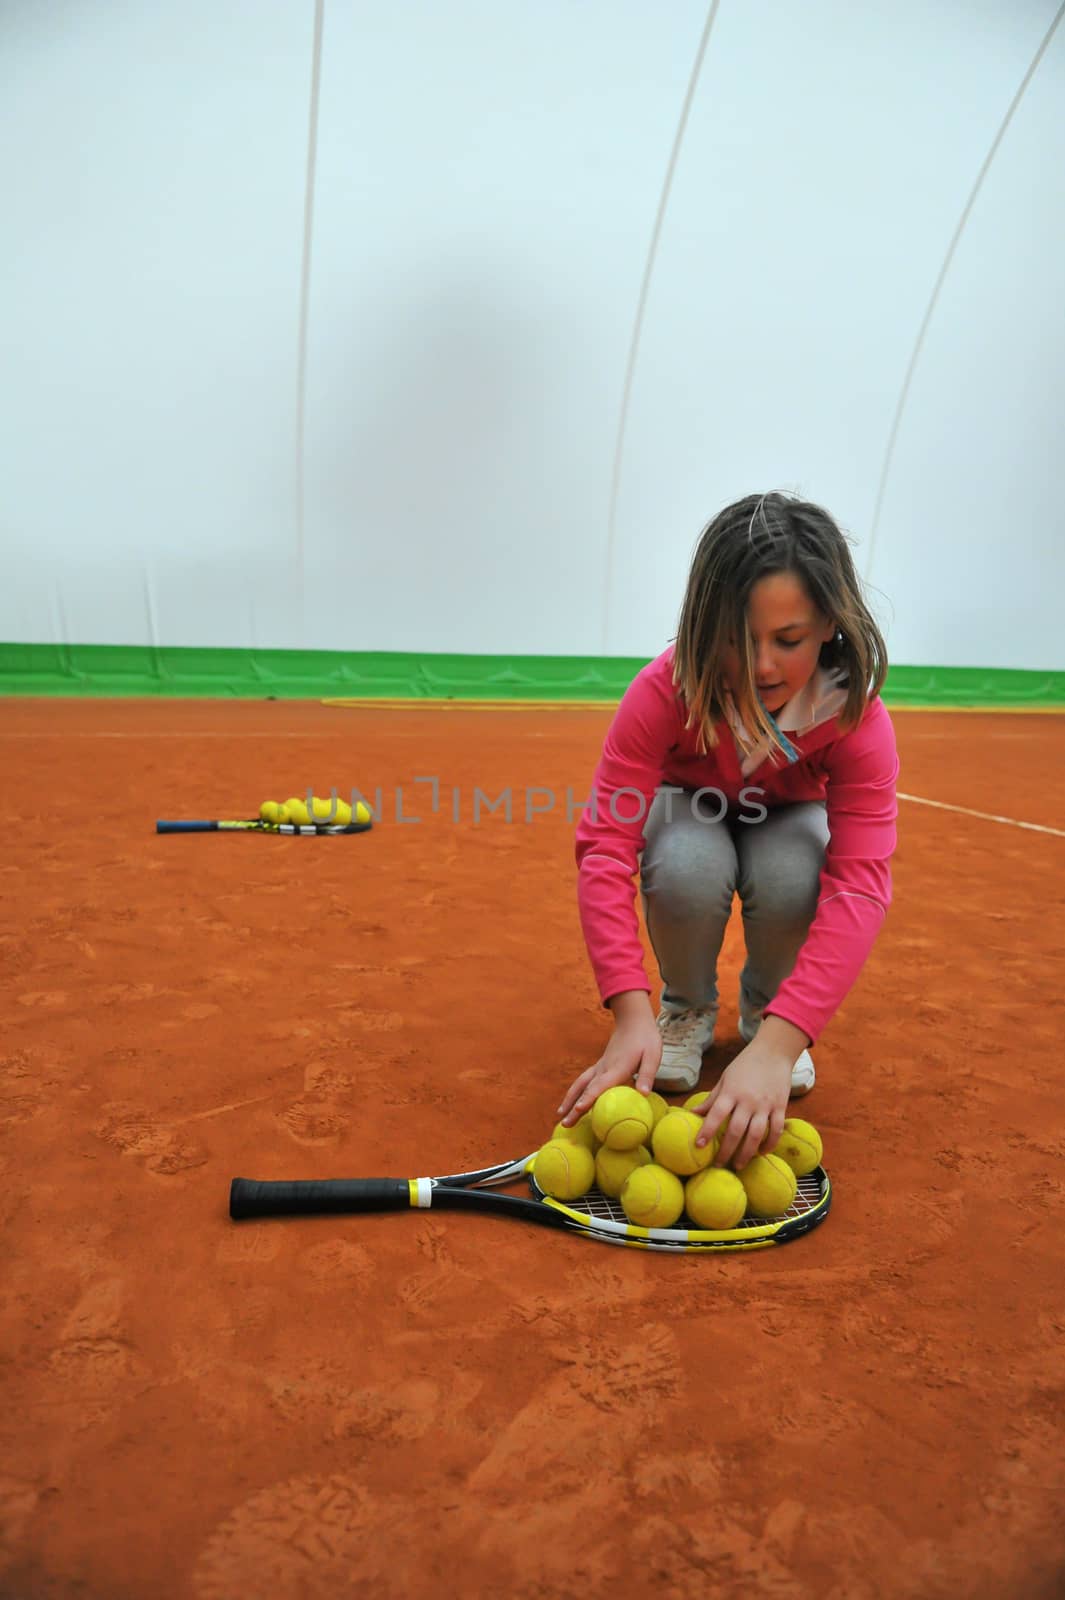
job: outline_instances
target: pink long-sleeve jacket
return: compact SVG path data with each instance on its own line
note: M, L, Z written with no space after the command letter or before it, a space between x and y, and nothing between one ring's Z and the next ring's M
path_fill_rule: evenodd
M625 693L606 736L589 799L577 826L578 902L583 932L601 999L632 989L649 992L635 904L636 882L647 814L656 791L663 786L720 791L733 818L758 816L758 808L823 799L830 834L813 921L793 969L765 1011L793 1023L815 1041L852 987L878 934L891 899L891 860L896 842L898 760L893 724L880 698L871 700L857 729L841 734L836 715L844 696L832 674L819 669L810 685L775 718L791 748L789 760L776 766L762 749L744 758L728 722L721 723L718 747L700 755L696 729L685 729L686 707L672 680L673 646L639 672Z

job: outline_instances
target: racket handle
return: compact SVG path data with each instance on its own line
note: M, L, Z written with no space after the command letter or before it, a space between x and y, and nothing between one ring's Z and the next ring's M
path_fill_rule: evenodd
M214 831L218 831L218 825L216 821L199 820L156 820L156 834Z
M410 1209L412 1202L411 1184L408 1180L395 1178L286 1181L260 1181L235 1178L230 1185L230 1215L233 1219L268 1216L363 1212Z

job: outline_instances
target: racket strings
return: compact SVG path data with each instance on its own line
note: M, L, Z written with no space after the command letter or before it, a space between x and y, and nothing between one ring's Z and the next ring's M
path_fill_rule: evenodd
M769 1223L800 1217L809 1213L820 1203L823 1193L819 1178L813 1174L798 1179L795 1198L786 1211L770 1218L746 1216L736 1224L736 1228L763 1228ZM613 1199L594 1187L581 1197L565 1202L568 1208L586 1215L597 1221L626 1225L628 1220L619 1200ZM680 1230L684 1225L683 1218L676 1226Z

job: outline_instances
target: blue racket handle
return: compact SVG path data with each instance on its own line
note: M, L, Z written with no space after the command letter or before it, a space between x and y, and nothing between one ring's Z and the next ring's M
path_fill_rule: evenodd
M218 825L217 821L199 820L156 820L156 832L160 834L212 831L218 831Z

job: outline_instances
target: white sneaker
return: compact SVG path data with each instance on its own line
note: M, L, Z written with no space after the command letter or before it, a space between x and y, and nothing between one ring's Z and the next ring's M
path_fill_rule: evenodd
M791 1098L800 1098L807 1094L814 1087L816 1079L814 1064L809 1051L804 1049L800 1054L792 1069L791 1084ZM749 1043L755 1037L761 1022L761 1017L756 1015L746 1015L741 1011L739 1019L739 1032L745 1043Z
M656 1089L675 1092L694 1089L700 1076L703 1053L712 1043L717 1013L716 1007L709 1010L693 1010L673 1011L663 1008L656 1019L663 1041L662 1059L655 1081Z

